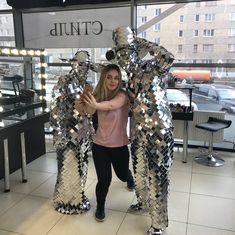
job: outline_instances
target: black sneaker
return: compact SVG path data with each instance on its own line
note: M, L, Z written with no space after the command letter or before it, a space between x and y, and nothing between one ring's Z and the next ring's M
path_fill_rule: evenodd
M101 222L103 222L105 219L105 213L104 208L98 208L98 206L95 213L95 217L96 221Z
M162 230L160 229L158 229L151 227L150 228L147 232L147 235L162 235Z
M135 188L135 184L133 178L131 178L131 179L127 181L127 186L128 190L133 191Z

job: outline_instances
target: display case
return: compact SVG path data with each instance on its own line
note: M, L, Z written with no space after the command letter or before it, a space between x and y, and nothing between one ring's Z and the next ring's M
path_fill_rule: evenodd
M173 120L185 120L192 121L193 119L193 110L194 108L192 104L192 92L193 88L191 87L178 87L180 88L174 87L169 87L168 90L172 90L171 89L182 91L182 94L186 94L189 99L185 101L183 97L182 100L178 100L178 102L175 100L172 104L170 100L169 101L168 100L171 111Z
M46 65L45 60L45 51L42 49L24 49L5 47L0 47L0 178L7 178L7 175L22 167L23 161L22 162L23 157L26 164L44 154L46 150L45 145L44 125L49 119L49 113L47 112L45 94L46 96L45 85L45 81L46 77L45 70Z
M182 87L169 87L167 88L168 92L167 91L168 100L172 115L173 123L173 127L178 121L183 122L183 155L182 162L185 163L187 162L188 150L188 123L189 121L193 121L194 114L193 110L194 108L192 104L192 92L193 88L191 87L184 87L180 86ZM175 91L173 90L177 91L175 96L170 97L170 91Z

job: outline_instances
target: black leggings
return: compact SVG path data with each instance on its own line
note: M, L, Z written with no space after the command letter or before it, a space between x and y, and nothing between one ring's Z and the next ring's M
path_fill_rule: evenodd
M126 146L111 148L106 147L98 145L93 143L92 150L93 157L98 181L96 187L96 196L97 204L103 206L104 206L106 197L107 195L112 178L112 170L111 165L112 165L117 176L121 181L126 182L130 177L131 179L132 175L129 169L129 154L128 147Z

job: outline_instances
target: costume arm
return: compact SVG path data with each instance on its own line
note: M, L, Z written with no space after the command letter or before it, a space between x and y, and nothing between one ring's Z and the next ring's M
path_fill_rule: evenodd
M136 38L137 49L140 55L145 56L148 52L152 57L152 58L146 61L146 72L154 72L155 70L156 75L160 75L168 71L170 68L174 60L174 56L163 47L158 45L158 44L148 41L142 38Z

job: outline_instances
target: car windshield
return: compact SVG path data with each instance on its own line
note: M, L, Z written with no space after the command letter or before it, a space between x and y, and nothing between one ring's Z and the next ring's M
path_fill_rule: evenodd
M189 99L185 93L180 92L176 92L168 91L167 93L167 97L168 101L177 102L188 101Z
M218 90L218 93L221 99L235 99L235 89L220 89L222 90Z

